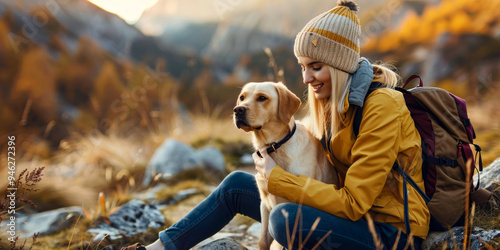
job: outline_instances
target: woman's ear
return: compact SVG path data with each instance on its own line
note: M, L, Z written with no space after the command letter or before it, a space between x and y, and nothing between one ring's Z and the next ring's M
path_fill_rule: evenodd
M300 106L301 102L300 98L299 98L286 87L283 83L280 82L274 85L278 94L278 118L285 123L289 123L292 117L298 110Z

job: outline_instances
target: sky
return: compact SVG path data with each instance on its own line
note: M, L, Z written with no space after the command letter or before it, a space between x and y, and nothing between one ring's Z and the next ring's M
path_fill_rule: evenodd
M144 10L154 5L158 0L87 0L90 2L109 12L116 14L122 18L130 24L133 24L137 22Z

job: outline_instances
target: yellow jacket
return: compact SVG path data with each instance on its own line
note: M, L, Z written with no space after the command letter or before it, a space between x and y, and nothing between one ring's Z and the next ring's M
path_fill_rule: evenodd
M269 177L268 188L269 192L293 202L319 209L337 216L355 221L361 219L366 213L370 214L374 221L391 224L405 232L404 219L403 183L401 175L391 168L396 160L399 164L424 191L424 186L421 169L422 164L420 135L416 129L401 93L391 89L383 88L374 91L366 100L363 111L363 119L360 126L358 138L355 139L352 127L356 106L349 105L348 98L345 98L340 131L330 142L331 152L327 152L328 157L339 173L344 186L339 187L321 182L304 176L296 176L285 171L281 167L277 166L273 169ZM414 235L425 239L429 229L430 215L424 200L411 186L407 185L409 192L409 213L411 230ZM307 178L310 183L306 185Z

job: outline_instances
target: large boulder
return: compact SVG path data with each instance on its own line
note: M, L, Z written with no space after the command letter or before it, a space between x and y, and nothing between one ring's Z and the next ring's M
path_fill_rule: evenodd
M182 171L198 167L204 167L219 171L225 171L225 162L224 157L218 149L211 147L206 147L198 151L187 145L172 139L167 139L156 151L149 163L143 180L143 186L148 186L151 182L155 174L162 174L162 178L169 178Z
M225 171L225 161L224 157L220 151L217 148L208 146L196 151L196 157L202 162L205 167L219 171Z
M425 250L430 249L455 249L455 247L458 249L463 249L464 231L464 227L454 227L452 229L453 237L450 237L450 232L434 232L429 234L423 244L421 248ZM492 242L500 240L500 230L485 230L478 227L474 227L471 235L471 239L470 250L477 250L484 246L484 242ZM495 249L500 246L500 244L496 246L491 246ZM442 248L443 244L447 244L446 248ZM453 246L456 244L457 246Z
M56 233L60 231L71 227L77 219L82 213L82 207L73 206L73 207L62 208L54 210L42 212L30 215L19 216L15 221L16 225L16 229L22 237L32 237L34 233L40 233L40 235L48 235ZM6 224L11 221L6 220L2 222L2 227L7 228Z
M500 158L497 158L496 160L487 167L481 172L479 174L474 175L474 184L478 184L477 183L479 177L480 183L480 187L483 188L489 189L491 190L493 185L497 184L500 180Z

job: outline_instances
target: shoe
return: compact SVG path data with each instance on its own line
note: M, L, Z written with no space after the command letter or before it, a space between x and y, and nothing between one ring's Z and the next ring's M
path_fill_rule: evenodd
M126 247L122 247L121 250L146 250L146 248L138 243L134 243L136 244Z

